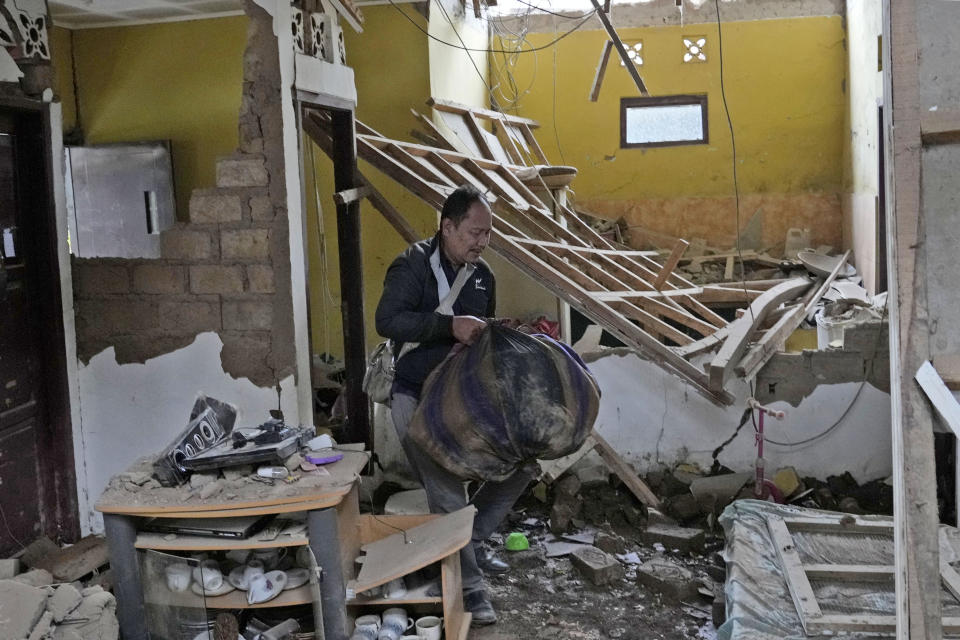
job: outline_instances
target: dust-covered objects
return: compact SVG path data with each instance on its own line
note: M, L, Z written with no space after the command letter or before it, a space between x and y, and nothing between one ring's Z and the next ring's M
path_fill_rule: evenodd
M568 346L544 336L531 336L499 325L489 325L473 346L453 354L432 372L424 385L421 400L410 426L410 437L439 465L456 476L468 479L503 480L520 467L537 459L559 458L577 450L590 433L599 409L599 391L595 381L580 358Z
M892 518L880 516L858 516L741 499L726 509L719 520L726 534L725 558L728 572L726 591L727 620L718 631L718 638L799 639L845 633L848 638L875 637L877 631L892 636L895 623ZM947 561L960 557L956 529L942 526L941 551ZM941 593L944 618L960 615L960 603L944 588ZM872 623L870 629L858 626L867 619ZM784 569L785 557L790 564L790 569ZM795 602L803 605L805 612L801 612Z
M0 638L12 640L115 640L120 636L116 613L116 600L112 594L94 582L98 576L87 571L85 582L77 580L56 584L51 573L43 569L35 569L6 579L0 579ZM49 552L48 545L42 543L33 549L42 548Z

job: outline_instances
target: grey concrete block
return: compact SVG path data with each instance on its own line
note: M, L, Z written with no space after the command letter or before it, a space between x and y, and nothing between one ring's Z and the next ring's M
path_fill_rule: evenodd
M190 266L190 292L198 294L206 294L241 293L243 289L243 271L241 267L237 266L205 265Z
M637 581L641 584L660 594L665 598L678 603L682 600L696 598L700 584L691 571L677 564L666 558L655 558L638 566L637 575Z
M79 591L72 584L64 584L57 587L53 595L49 597L47 604L47 609L52 613L54 621L58 623L62 622L81 603L82 597Z
M135 265L133 273L134 290L139 293L156 294L175 294L182 293L185 289L185 267L153 264Z
M21 639L27 637L40 619L46 607L47 599L47 593L43 589L30 586L14 580L2 580L0 584L0 638Z
M9 579L15 577L20 571L20 560L15 558L11 558L7 559L0 559L0 579Z
M265 158L261 155L252 154L244 156L231 156L222 158L217 161L216 172L217 187L263 187L269 185L269 174L265 165Z
M705 535L704 530L661 524L649 525L641 534L643 541L648 544L660 543L669 550L678 550L682 552L698 552L703 550Z
M189 205L189 218L192 223L199 224L211 224L238 221L242 219L242 206L240 197L233 193L224 193L217 189L195 189L191 194Z
M260 260L264 261L269 259L269 233L267 229L243 229L239 230L226 230L221 233L221 255L223 260Z
M596 585L604 585L615 581L622 577L623 569L618 560L614 557L592 546L585 546L573 551L570 556L572 562L589 581Z

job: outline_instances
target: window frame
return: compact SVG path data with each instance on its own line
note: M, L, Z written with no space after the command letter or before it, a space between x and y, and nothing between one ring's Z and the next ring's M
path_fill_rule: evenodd
M682 94L678 95L647 97L621 97L620 102L620 149L683 146L709 144L708 115L708 105L707 94ZM662 106L687 106L698 104L701 108L703 139L692 140L668 141L633 143L627 143L627 112L629 108Z

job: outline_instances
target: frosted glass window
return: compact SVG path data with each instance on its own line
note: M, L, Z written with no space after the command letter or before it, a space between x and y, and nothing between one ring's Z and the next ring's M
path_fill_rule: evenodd
M621 147L648 146L663 146L707 143L706 96L669 96L653 98L622 98L621 103Z

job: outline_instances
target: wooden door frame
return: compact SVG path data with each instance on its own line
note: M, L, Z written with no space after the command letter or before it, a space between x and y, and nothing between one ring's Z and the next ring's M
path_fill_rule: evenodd
M39 314L42 352L45 416L38 424L38 449L46 454L40 463L41 532L53 538L73 542L80 536L77 483L74 449L74 405L71 401L71 387L76 388L76 361L70 366L68 338L75 336L73 325L65 326L65 317L72 317L72 290L63 291L70 282L69 257L67 253L65 220L61 220L63 191L61 114L60 105L12 96L0 96L0 109L22 116L36 118L43 139L42 160L44 167L43 178L42 219L37 227L41 234L37 239L39 276L41 297L36 301L46 312Z

